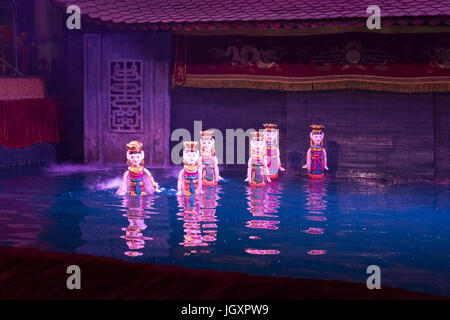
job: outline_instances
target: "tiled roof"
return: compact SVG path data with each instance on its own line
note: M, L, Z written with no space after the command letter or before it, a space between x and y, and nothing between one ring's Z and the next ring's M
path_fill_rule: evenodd
M365 20L368 16L366 10L369 5L376 4L381 8L382 23L391 24L437 24L441 23L450 24L450 0L304 0L186 0L53 0L56 5L66 6L74 4L79 6L82 14L89 19L99 22L103 22L155 29L196 29L220 27L224 24L235 23L234 27L253 25L260 23L257 27L265 27L267 23L271 28L301 26L307 23L321 25L325 22L332 25L339 21L348 23L365 24Z

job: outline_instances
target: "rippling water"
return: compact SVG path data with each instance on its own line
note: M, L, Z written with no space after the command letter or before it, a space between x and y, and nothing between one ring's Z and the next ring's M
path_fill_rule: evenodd
M223 172L227 181L216 187L207 187L204 194L197 198L181 198L174 195L178 170L150 170L165 192L140 198L120 197L115 195L124 167L69 166L70 165L45 168L13 168L0 170L0 245L20 247L33 247L48 250L116 257L124 260L186 266L196 268L237 271L265 275L346 280L365 283L367 265L380 265L382 284L401 288L450 296L450 185L429 182L399 183L381 183L374 180L353 180L327 178L323 181L312 181L306 178L282 178L264 188L250 188L243 182L246 172Z

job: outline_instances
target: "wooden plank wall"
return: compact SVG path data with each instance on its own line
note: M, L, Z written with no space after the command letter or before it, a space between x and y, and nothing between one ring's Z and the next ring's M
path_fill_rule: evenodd
M408 94L361 91L284 92L232 89L214 89L178 88L172 91L171 116L171 130L178 128L185 128L193 132L193 120L203 120L203 129L214 127L223 130L230 128L255 128L268 121L280 124L282 162L288 167L288 175L306 175L306 170L302 169L309 144L309 124L316 122L323 123L326 127L325 145L328 152L330 175L340 177L398 178L431 179L445 180L450 178L450 164L448 158L450 151L450 99L448 94L438 94L426 93ZM171 142L171 148L177 143Z
M181 87L172 91L171 102L171 131L180 128L186 128L193 136L194 124L194 120L202 120L203 130L210 128L215 128L220 130L224 136L224 150L225 148L225 143L226 129L242 129L245 131L250 128L259 129L263 128L263 123L271 122L279 125L281 138L280 145L282 163L286 163L287 144L286 135L287 131L286 106L286 98L285 93L277 91L271 91L236 89L211 89L185 88ZM248 143L246 143L246 162L248 158ZM179 142L171 142L171 148L178 143ZM226 160L226 152L224 151L223 159ZM236 163L237 161L236 150L234 157ZM227 165L228 168L234 165Z
M435 146L436 156L436 165L435 180L450 180L450 94L435 94L434 106L435 114L435 128L436 142Z
M433 112L433 94L399 94L363 91L323 91L321 92L288 93L287 102L288 124L288 156L291 169L298 172L304 161L309 142L309 124L316 122L323 123L326 127L326 135L325 144L329 157L330 174L338 176L367 177L408 177L434 179L434 135Z

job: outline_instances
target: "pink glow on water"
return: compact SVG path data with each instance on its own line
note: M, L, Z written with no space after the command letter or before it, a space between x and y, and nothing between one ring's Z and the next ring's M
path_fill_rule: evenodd
M144 248L146 241L150 241L154 238L144 235L145 230L147 229L146 219L150 217L146 213L150 212L143 209L153 209L153 199L151 196L144 198L126 198L122 200L122 210L126 213L122 215L128 219L128 226L120 229L126 233L119 238L125 239L129 250L139 250ZM143 253L140 251L126 251L124 254L131 257L141 256Z
M133 257L142 256L143 254L142 252L132 251L126 251L124 254L127 256Z
M279 216L277 215L270 214L258 212L254 212L253 215L255 217L273 217L275 218Z
M250 254L261 255L277 255L281 252L279 250L267 249L258 249L246 248L245 251L246 252Z
M310 255L322 255L326 254L327 251L325 250L311 250L307 253Z
M181 246L188 247L204 247L214 243L217 240L218 226L215 222L219 220L216 219L216 206L217 208L219 198L218 193L221 188L205 188L203 194L201 195L192 203L188 197L177 197L179 207L180 211L177 214L178 218L176 219L183 221L184 237L183 241L179 243ZM207 250L203 250L204 252L211 252ZM192 249L189 253L194 253Z
M125 228L121 229L127 231L127 235L125 236L120 236L120 238L128 240L133 240L134 242L139 241L143 241L140 243L144 243L144 240L154 240L154 238L150 237L142 236L140 235L142 234L137 231L132 231L128 230Z
M311 227L306 230L302 230L302 232L310 234L322 234L324 233L324 229L320 228L313 228Z
M246 227L252 228L263 229L277 230L278 228L277 224L279 224L279 221L258 220L257 220L252 220L247 222Z
M205 235L204 237L203 235L203 240L209 242L216 241L216 238L210 235Z
M327 219L326 217L320 216L305 216L306 221L307 220L314 221L326 221Z

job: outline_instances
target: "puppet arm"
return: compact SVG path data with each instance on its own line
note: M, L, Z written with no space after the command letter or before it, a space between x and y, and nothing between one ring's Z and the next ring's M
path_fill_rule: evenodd
M214 158L214 164L215 174L217 181L223 180L223 179L220 175L218 165L218 160L216 156Z
M144 169L145 174L147 175L153 186L156 192L161 192L159 185L153 178L153 177L149 171L148 169Z
M249 157L248 164L247 174L247 178L245 180L246 182L250 182L251 178L251 163L252 157Z
M311 152L311 148L309 148L307 153L306 160L306 164L301 168L306 168L309 172L311 169L311 157L310 159Z
M177 195L180 196L182 195L182 193L184 182L184 169L181 169L178 177L177 190Z
M264 162L264 175L265 175L268 182L271 182L270 175L270 173L268 167L267 159L265 157Z
M120 195L124 195L126 194L127 186L127 182L129 173L128 170L124 173L123 178L123 180L121 185L119 189L117 190L116 194Z
M279 170L284 171L285 171L285 168L282 167L280 157L280 152L278 147L277 150L277 158L279 169Z
M324 162L324 167L326 170L330 170L329 169L327 166L327 154L325 148L323 148Z
M202 166L201 164L199 169L198 176L198 185L197 190L198 194L202 194L203 193L202 186Z

